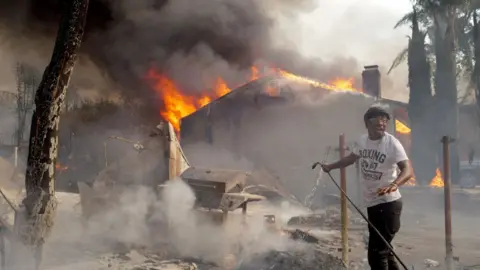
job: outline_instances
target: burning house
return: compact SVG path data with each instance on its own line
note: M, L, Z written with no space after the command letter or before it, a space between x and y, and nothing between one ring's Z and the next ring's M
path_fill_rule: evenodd
M314 162L325 158L330 161L338 158L338 135L344 133L350 144L364 131L363 114L368 107L375 103L380 103L390 107L394 112L403 106L389 100L381 99L380 76L377 66L368 66L363 73L363 90L354 88L351 83L337 84L326 84L285 72L281 72L252 81L209 103L181 120L181 142L185 152L193 164L210 167L219 167L218 158L209 158L209 153L213 153L219 149L225 150L238 160L243 158L273 174L295 194L299 197L304 197L310 192L316 176L309 166ZM406 119L400 115L390 125L389 129L391 133L408 131ZM353 168L347 172L350 178L356 176ZM223 166L236 166L235 161ZM204 150L203 155L198 154L199 147ZM351 185L356 185L356 181L350 181Z
M338 135L344 133L351 144L356 137L364 131L362 116L367 107L375 103L383 104L388 106L394 118L389 129L402 141L408 153L410 149L410 133L408 112L406 103L381 98L380 75L377 66L367 66L362 74L363 80L363 89L355 89L348 80L327 84L294 75L283 71L256 79L230 92L226 91L217 99L207 102L181 119L179 130L182 144L186 153L194 163L212 167L236 167L235 160L245 159L273 174L294 193L303 198L310 190L316 176L308 167L312 162L326 158L331 161L338 158ZM474 151L472 147L477 128L466 128L472 121L468 106L461 106L459 125L460 133L459 148L461 160L467 160L469 155ZM220 150L231 153L234 158L229 164L218 162L218 158L210 158L208 154ZM442 171L439 164L435 175L430 182L430 187L443 187ZM355 169L347 170L348 178L355 178ZM198 154L198 149L204 149L203 155ZM415 185L415 179L411 179L410 185ZM350 181L352 186L356 181Z

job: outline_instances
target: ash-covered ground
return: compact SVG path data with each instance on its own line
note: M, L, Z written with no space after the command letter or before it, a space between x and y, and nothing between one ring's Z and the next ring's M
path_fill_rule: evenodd
M127 269L132 270L175 269L345 269L341 260L340 213L337 193L329 195L328 202L314 211L292 204L263 202L251 203L248 208L246 224L242 220L241 210L230 213L225 224L218 224L215 213L192 210L195 198L191 190L180 180L163 191L159 199L151 190L144 188L130 188L122 194L121 198L115 206L94 216L88 221L81 219L80 197L75 194L57 193L59 208L53 233L45 248L43 269L59 270L64 269ZM411 187L403 188L404 206L401 229L394 242L397 253L409 267L413 266L417 269L444 269L445 248L443 210L443 192L441 188L426 188ZM453 209L452 215L454 255L459 257L458 265L466 269L474 269L480 258L478 243L480 236L476 228L479 222L476 218L478 210L475 206L480 194L476 189L466 190L454 189L452 197ZM349 207L349 269L369 269L366 262L365 235L366 223ZM25 253L6 258L11 269L25 269L22 265L14 264L13 257L26 256ZM23 198L15 186L9 186L7 197ZM264 215L273 214L276 218L276 225L266 224ZM21 261L27 261L28 257L23 257Z
M273 205L268 202L252 203L244 220L241 211L230 212L227 220L221 223L215 221L216 213L192 209L195 198L189 187L180 180L171 183L162 191L160 200L148 188L133 188L125 192L116 206L91 217L88 221L82 220L78 194L58 193L59 207L54 231L45 248L43 269L150 269L316 269L320 266L324 269L345 269L341 260L336 257L334 250L326 244L335 241L335 234L325 230L322 242L312 243L299 239L293 240L291 231L284 229L291 216L310 213L305 209L286 205ZM27 260L22 260L21 266L12 259L6 258L11 269L23 269ZM273 214L277 217L275 225L266 226L264 214Z

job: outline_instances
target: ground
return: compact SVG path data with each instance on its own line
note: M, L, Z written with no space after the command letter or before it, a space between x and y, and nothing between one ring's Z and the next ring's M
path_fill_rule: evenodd
M398 254L408 266L412 266L416 269L425 269L425 260L430 259L443 264L445 256L445 226L443 200L443 189L432 190L412 189L407 188L403 193L404 204L401 229L394 241L394 246ZM466 267L480 264L480 235L478 213L479 209L477 201L480 197L480 190L473 190L463 191L455 189L452 196L452 231L454 256L459 257L460 264ZM363 245L352 248L350 258L355 259L367 258ZM363 231L351 228L349 236L360 242L363 238ZM468 199L457 199L464 193L468 194Z
M57 193L60 205L56 225L51 238L47 245L44 268L49 270L102 269L234 269L232 268L215 268L203 260L187 259L183 258L183 268L179 268L179 262L167 260L176 258L162 256L157 250L154 252L143 247L137 247L119 252L112 252L110 243L100 239L98 234L85 234L81 225L79 201L78 194ZM428 259L443 263L445 250L443 208L441 190L427 191L418 190L404 190L404 207L401 232L396 237L394 245L399 255L408 266L415 266L415 269L426 269L425 260ZM468 191L468 200L454 198L452 204L457 203L452 215L453 231L454 255L459 257L460 263L465 266L480 264L480 230L477 229L480 222L475 211L476 199L480 197L476 192ZM366 256L364 245L364 234L365 224L360 221L360 217L352 213L349 232L351 251L348 258L354 262L356 267L360 267ZM321 228L309 228L310 232L321 239L321 245L324 251L328 251L339 257L341 253L337 250L340 246L340 235L338 229L338 212ZM284 208L273 210L261 204L253 204L249 209L250 216L261 215L272 211L276 214L278 223L285 223L291 216L305 214L304 210ZM125 238L127 234L136 239L143 239L138 235L133 236L131 231L123 231L118 228L103 228L105 233L111 230L117 230L113 237ZM129 226L123 221L117 221L114 225ZM133 224L134 228L138 228L139 224ZM474 206L464 205L471 202ZM205 235L208 231L200 231ZM250 244L249 248L256 248ZM440 265L437 269L444 268ZM238 259L233 261L238 263Z

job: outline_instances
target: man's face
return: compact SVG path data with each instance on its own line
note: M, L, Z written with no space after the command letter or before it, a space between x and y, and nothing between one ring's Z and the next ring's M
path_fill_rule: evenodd
M367 128L369 132L369 134L383 136L386 130L389 119L385 116L376 116L378 117L370 118L367 123Z

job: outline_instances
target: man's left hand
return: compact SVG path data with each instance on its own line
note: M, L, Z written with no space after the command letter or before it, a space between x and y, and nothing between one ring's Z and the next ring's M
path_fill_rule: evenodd
M389 185L385 187L381 188L380 187L377 191L377 195L381 196L387 194L394 192L398 189L398 187L397 185L392 183L392 184Z

